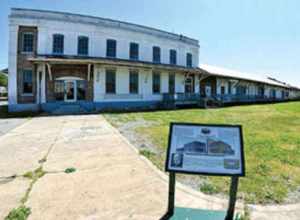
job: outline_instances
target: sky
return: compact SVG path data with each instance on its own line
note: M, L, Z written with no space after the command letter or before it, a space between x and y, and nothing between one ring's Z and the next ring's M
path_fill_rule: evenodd
M0 69L7 67L8 43L8 17L11 7L16 7L51 10L84 14L120 20L153 27L172 32L185 35L199 40L200 46L200 52L199 63L206 64L262 75L268 75L300 87L300 15L299 11L300 5L300 0L198 0L74 0L0 0Z

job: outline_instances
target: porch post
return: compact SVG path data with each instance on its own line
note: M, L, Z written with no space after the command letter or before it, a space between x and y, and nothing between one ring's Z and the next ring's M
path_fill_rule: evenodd
M88 71L87 76L89 82L90 80L90 76L91 68L91 64L88 64Z
M39 67L40 67L39 65L38 68L36 70L36 103L39 104L40 102L40 72L41 72Z
M49 77L50 81L52 81L52 77L51 66L48 62L46 65L47 65Z
M194 90L196 94L199 93L200 93L200 78L199 77L201 76L194 74L195 75L194 79L195 81L194 86Z
M46 64L43 64L42 66L42 70L41 74L42 73L40 77L41 77L41 86L40 84L41 93L40 102L42 103L46 103L46 84L45 80L46 76L45 78L46 74Z

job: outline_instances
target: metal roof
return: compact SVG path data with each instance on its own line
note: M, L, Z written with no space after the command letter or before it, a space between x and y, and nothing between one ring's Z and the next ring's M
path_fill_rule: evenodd
M262 83L270 85L288 88L293 87L283 82L281 82L275 81L266 76L245 72L241 72L224 68L217 67L205 64L200 64L200 69L201 69L213 75L218 76L245 80Z

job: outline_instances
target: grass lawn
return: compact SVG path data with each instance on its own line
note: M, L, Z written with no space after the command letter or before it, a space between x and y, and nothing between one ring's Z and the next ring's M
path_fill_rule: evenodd
M138 121L144 121L148 125L144 126L140 123L134 128L136 134L151 141L155 147L155 151L145 149L140 152L147 157L157 166L161 169L164 169L168 134L170 122L216 123L233 124L241 124L243 127L245 147L246 167L246 177L240 179L239 196L249 203L280 203L290 201L299 201L300 185L300 102L292 102L288 103L259 105L233 107L214 109L198 109L144 112L105 114L105 117L115 126L120 128L126 124ZM228 193L230 178L226 177L198 177L203 180L198 188L202 191L211 194L218 193Z

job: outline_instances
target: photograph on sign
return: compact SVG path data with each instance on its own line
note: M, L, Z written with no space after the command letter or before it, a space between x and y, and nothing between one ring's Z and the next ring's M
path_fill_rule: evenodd
M243 143L241 131L241 126L217 125L183 124L179 123L172 123L170 131L169 144L167 154L166 169L167 171L187 173L211 174L222 175L235 175L244 176L244 160Z

